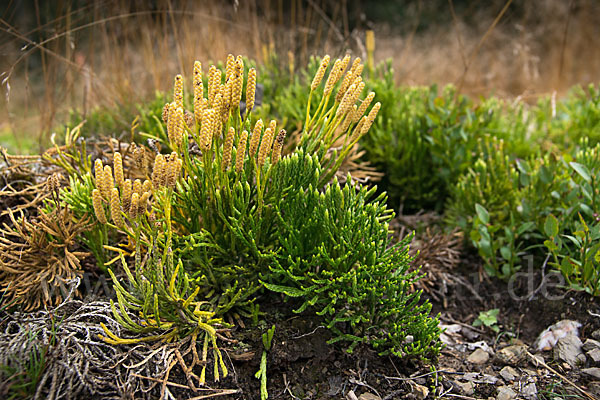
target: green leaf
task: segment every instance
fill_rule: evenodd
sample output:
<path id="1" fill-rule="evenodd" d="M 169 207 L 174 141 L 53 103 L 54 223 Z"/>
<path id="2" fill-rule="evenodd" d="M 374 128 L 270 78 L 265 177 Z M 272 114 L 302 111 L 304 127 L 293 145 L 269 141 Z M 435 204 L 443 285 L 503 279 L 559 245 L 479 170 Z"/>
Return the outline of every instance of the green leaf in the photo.
<path id="1" fill-rule="evenodd" d="M 588 169 L 585 165 L 575 162 L 570 162 L 569 164 L 587 183 L 591 183 L 591 178 L 590 173 Z"/>
<path id="2" fill-rule="evenodd" d="M 500 278 L 504 279 L 512 275 L 511 271 L 511 267 L 510 264 L 506 263 L 504 263 L 501 268 L 501 273 Z"/>
<path id="3" fill-rule="evenodd" d="M 531 230 L 535 225 L 535 223 L 531 221 L 527 222 L 525 222 L 519 226 L 519 227 L 517 230 L 517 235 L 520 235 L 527 231 Z"/>
<path id="4" fill-rule="evenodd" d="M 563 235 L 563 236 L 571 241 L 577 248 L 581 248 L 582 244 L 580 239 L 578 237 L 570 235 Z M 579 233 L 583 233 L 580 231 L 577 232 L 574 233 L 576 234 L 579 232 Z"/>
<path id="5" fill-rule="evenodd" d="M 544 225 L 544 229 L 545 233 L 548 237 L 553 238 L 557 236 L 559 231 L 558 221 L 554 215 L 550 214 L 549 214 L 546 218 Z"/>
<path id="6" fill-rule="evenodd" d="M 494 256 L 491 245 L 490 241 L 489 241 L 485 239 L 481 239 L 477 244 L 478 247 L 481 253 L 484 257 L 491 258 Z"/>
<path id="7" fill-rule="evenodd" d="M 512 253 L 508 246 L 504 246 L 500 248 L 501 257 L 502 256 L 506 261 L 510 261 L 512 257 Z"/>
<path id="8" fill-rule="evenodd" d="M 544 244 L 551 252 L 556 252 L 554 251 L 558 250 L 558 246 L 552 241 L 550 240 L 546 240 L 545 239 Z"/>
<path id="9" fill-rule="evenodd" d="M 307 294 L 307 292 L 301 289 L 296 288 L 292 287 L 278 285 L 267 283 L 263 283 L 263 284 L 267 289 L 275 292 L 282 293 L 288 296 L 293 297 L 299 297 L 303 296 Z"/>
<path id="10" fill-rule="evenodd" d="M 487 210 L 481 205 L 477 203 L 478 204 L 475 204 L 476 211 L 479 218 L 484 224 L 488 224 L 489 222 L 489 214 Z"/>
<path id="11" fill-rule="evenodd" d="M 573 266 L 570 261 L 570 257 L 564 257 L 560 265 L 560 269 L 562 273 L 569 282 L 573 271 Z"/>

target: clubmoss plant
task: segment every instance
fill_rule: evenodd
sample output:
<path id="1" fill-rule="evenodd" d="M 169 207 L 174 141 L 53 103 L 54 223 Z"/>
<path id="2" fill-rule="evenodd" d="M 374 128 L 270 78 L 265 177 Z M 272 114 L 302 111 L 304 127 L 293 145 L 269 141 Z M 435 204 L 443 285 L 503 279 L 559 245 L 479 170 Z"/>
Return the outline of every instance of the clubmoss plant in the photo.
<path id="1" fill-rule="evenodd" d="M 419 273 L 409 270 L 408 239 L 391 247 L 387 222 L 391 216 L 382 196 L 373 200 L 373 190 L 350 184 L 340 185 L 334 177 L 358 141 L 369 131 L 381 107 L 372 92 L 363 96 L 362 63 L 347 56 L 329 65 L 329 56 L 324 58 L 312 83 L 304 117 L 306 121 L 294 150 L 285 147 L 286 131 L 275 118 L 253 118 L 257 70 L 246 68 L 243 58 L 230 55 L 222 71 L 212 64 L 204 78 L 200 61 L 194 64 L 190 103 L 194 110 L 186 110 L 185 80 L 179 74 L 175 79 L 172 100 L 164 105 L 157 129 L 144 133 L 150 147 L 118 144 L 111 153 L 93 161 L 94 168 L 72 179 L 71 186 L 62 196 L 78 213 L 91 216 L 111 276 L 118 299 L 112 308 L 116 319 L 135 336 L 119 337 L 106 328 L 103 338 L 113 344 L 158 340 L 167 341 L 190 335 L 201 347 L 203 370 L 198 380 L 203 383 L 208 353 L 212 351 L 215 380 L 227 373 L 217 342 L 226 316 L 231 322 L 241 317 L 257 318 L 259 300 L 273 290 L 305 296 L 303 310 L 311 309 L 326 317 L 337 341 L 346 340 L 350 349 L 361 343 L 373 345 L 383 354 L 429 358 L 439 351 L 437 320 L 428 317 L 430 305 L 419 301 L 420 292 L 410 290 Z"/>

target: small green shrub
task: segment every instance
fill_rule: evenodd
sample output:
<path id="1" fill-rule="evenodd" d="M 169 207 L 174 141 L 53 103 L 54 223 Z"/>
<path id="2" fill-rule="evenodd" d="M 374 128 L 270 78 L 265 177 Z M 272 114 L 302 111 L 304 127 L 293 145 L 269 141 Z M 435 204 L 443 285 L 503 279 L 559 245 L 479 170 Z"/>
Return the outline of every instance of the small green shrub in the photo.
<path id="1" fill-rule="evenodd" d="M 556 161 L 549 156 L 540 159 L 520 160 L 511 160 L 506 153 L 504 142 L 493 138 L 488 138 L 480 143 L 479 157 L 472 168 L 462 176 L 452 190 L 452 199 L 449 203 L 446 218 L 450 225 L 460 227 L 479 253 L 489 274 L 506 279 L 513 275 L 519 268 L 519 255 L 525 251 L 531 251 L 541 246 L 542 238 L 540 228 L 543 224 L 543 218 L 559 206 L 558 200 L 561 190 L 560 169 Z"/>
<path id="2" fill-rule="evenodd" d="M 348 184 L 342 187 L 336 181 L 323 192 L 311 187 L 290 197 L 281 205 L 278 238 L 283 250 L 274 256 L 270 274 L 264 276 L 266 288 L 294 297 L 303 297 L 303 305 L 295 312 L 300 312 L 309 307 L 324 317 L 335 335 L 331 342 L 347 341 L 351 351 L 358 343 L 369 343 L 382 354 L 393 354 L 400 357 L 409 356 L 432 357 L 441 350 L 436 340 L 440 332 L 437 319 L 427 317 L 431 309 L 429 303 L 419 304 L 421 291 L 411 292 L 410 287 L 418 278 L 418 270 L 409 271 L 411 258 L 407 253 L 410 237 L 392 246 L 390 240 L 388 222 L 394 215 L 386 208 L 384 195 L 372 200 L 375 189 L 358 188 Z"/>
<path id="3" fill-rule="evenodd" d="M 600 229 L 598 214 L 600 203 L 600 191 L 597 186 L 600 179 L 600 145 L 591 148 L 587 140 L 583 140 L 574 155 L 566 154 L 558 159 L 552 155 L 524 160 L 511 161 L 505 153 L 503 143 L 492 139 L 481 146 L 479 159 L 474 167 L 463 175 L 453 190 L 453 195 L 446 214 L 447 221 L 463 230 L 484 261 L 487 273 L 507 279 L 519 268 L 519 256 L 527 251 L 542 260 L 548 251 L 552 257 L 550 264 L 561 272 L 571 287 L 597 295 L 600 290 L 600 273 L 598 267 L 600 259 Z"/>
<path id="4" fill-rule="evenodd" d="M 475 163 L 479 140 L 488 135 L 505 140 L 507 153 L 512 157 L 526 158 L 537 151 L 535 141 L 528 137 L 528 118 L 521 104 L 513 106 L 494 98 L 484 99 L 478 104 L 466 97 L 456 93 L 456 88 L 448 86 L 439 91 L 437 86 L 423 87 L 395 87 L 392 67 L 386 69 L 380 66 L 379 73 L 383 77 L 369 82 L 383 105 L 381 114 L 370 133 L 360 142 L 366 153 L 366 158 L 386 174 L 381 187 L 389 193 L 392 205 L 414 212 L 423 209 L 443 210 L 451 188 L 458 180 Z"/>
<path id="5" fill-rule="evenodd" d="M 548 215 L 544 222 L 543 232 L 547 239 L 544 243 L 552 255 L 552 265 L 561 271 L 567 282 L 571 287 L 580 290 L 585 290 L 591 294 L 596 295 L 600 294 L 600 226 L 599 222 L 600 192 L 599 184 L 600 174 L 600 143 L 592 148 L 587 140 L 583 140 L 581 144 L 582 149 L 576 153 L 573 161 L 567 161 L 571 158 L 566 156 L 562 164 L 563 168 L 568 171 L 560 198 L 561 206 L 555 210 L 553 214 Z"/>

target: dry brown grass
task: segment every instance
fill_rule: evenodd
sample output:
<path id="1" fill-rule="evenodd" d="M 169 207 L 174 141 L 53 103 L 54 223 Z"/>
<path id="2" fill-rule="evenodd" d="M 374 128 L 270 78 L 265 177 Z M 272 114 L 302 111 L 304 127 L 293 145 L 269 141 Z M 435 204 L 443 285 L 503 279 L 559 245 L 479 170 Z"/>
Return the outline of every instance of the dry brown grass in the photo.
<path id="1" fill-rule="evenodd" d="M 252 56 L 260 55 L 259 35 L 252 33 L 252 23 L 244 16 L 256 14 L 251 10 L 235 10 L 209 3 L 195 3 L 194 8 L 184 3 L 182 9 L 173 9 L 170 1 L 157 1 L 157 9 L 129 6 L 129 2 L 110 0 L 101 2 L 93 2 L 84 10 L 59 9 L 58 18 L 35 30 L 33 36 L 39 35 L 38 45 L 30 43 L 27 48 L 20 49 L 28 41 L 21 32 L 3 34 L 14 39 L 5 44 L 10 55 L 1 66 L 2 71 L 6 71 L 11 89 L 3 99 L 2 109 L 15 114 L 3 113 L 2 119 L 9 122 L 17 130 L 35 127 L 43 135 L 52 128 L 57 117 L 63 117 L 66 110 L 74 106 L 85 114 L 94 106 L 114 106 L 133 103 L 149 96 L 156 90 L 166 90 L 171 82 L 171 77 L 176 73 L 188 74 L 187 68 L 196 59 L 220 59 L 229 52 L 245 52 Z M 34 67 L 28 65 L 30 60 L 42 64 Z M 8 28 L 7 21 L 0 28 Z"/>
<path id="2" fill-rule="evenodd" d="M 8 6 L 0 19 L 1 52 L 8 56 L 0 58 L 0 70 L 4 95 L 0 100 L 0 129 L 8 127 L 14 132 L 37 132 L 40 139 L 47 136 L 58 121 L 64 120 L 67 110 L 74 108 L 86 115 L 94 106 L 132 106 L 135 102 L 152 96 L 155 91 L 168 89 L 173 75 L 179 73 L 189 77 L 194 60 L 223 60 L 228 53 L 243 54 L 259 61 L 271 50 L 285 54 L 291 49 L 296 56 L 296 62 L 306 62 L 311 51 L 341 53 L 341 47 L 331 44 L 345 40 L 340 33 L 331 34 L 332 23 L 325 15 L 341 15 L 341 5 L 332 5 L 330 10 L 324 10 L 314 1 L 306 8 L 295 1 L 291 7 L 280 1 L 259 0 L 229 3 L 212 1 L 184 1 L 159 0 L 151 4 L 118 0 L 88 2 L 80 8 L 72 9 L 69 1 L 49 3 L 35 1 L 35 15 L 14 14 L 18 6 Z M 34 29 L 29 30 L 23 26 L 31 26 L 31 19 L 35 19 Z M 43 16 L 50 10 L 56 13 L 56 17 Z"/>
<path id="3" fill-rule="evenodd" d="M 347 49 L 362 57 L 365 23 L 360 21 L 354 29 L 348 24 L 349 16 L 360 15 L 360 10 L 345 8 L 355 3 L 324 0 L 290 1 L 255 0 L 238 2 L 156 0 L 153 6 L 140 2 L 109 0 L 85 3 L 76 8 L 71 1 L 42 2 L 33 0 L 39 6 L 32 15 L 14 14 L 16 6 L 6 6 L 0 18 L 0 68 L 3 94 L 0 98 L 0 132 L 13 131 L 18 142 L 22 134 L 46 138 L 59 121 L 63 121 L 69 109 L 75 108 L 85 115 L 94 106 L 132 107 L 135 102 L 152 96 L 155 90 L 167 90 L 176 72 L 190 77 L 193 60 L 223 60 L 228 53 L 243 54 L 260 61 L 270 48 L 287 60 L 290 53 L 296 65 L 304 65 L 309 55 L 327 53 L 338 55 Z M 456 15 L 450 24 L 433 25 L 421 32 L 405 29 L 404 33 L 376 24 L 376 59 L 393 58 L 398 81 L 405 84 L 462 83 L 462 91 L 469 94 L 534 97 L 556 91 L 563 93 L 572 85 L 598 81 L 600 77 L 600 26 L 596 22 L 600 13 L 600 4 L 592 0 L 545 0 L 516 3 L 522 11 L 516 14 L 511 8 L 500 18 L 495 28 L 486 33 L 506 2 L 497 0 L 484 11 Z M 417 9 L 405 25 L 419 27 L 420 15 Z M 440 13 L 451 14 L 451 0 Z M 46 16 L 48 9 L 53 9 L 55 17 Z M 36 26 L 28 30 L 23 26 Z"/>
<path id="4" fill-rule="evenodd" d="M 600 82 L 600 26 L 597 22 L 600 15 L 600 3 L 593 0 L 576 0 L 570 1 L 541 0 L 516 3 L 522 10 L 517 14 L 509 8 L 486 38 L 482 40 L 505 3 L 495 2 L 485 11 L 466 16 L 456 15 L 451 25 L 432 27 L 423 33 L 411 33 L 399 37 L 388 33 L 390 28 L 382 27 L 376 28 L 378 41 L 376 55 L 378 59 L 393 58 L 397 81 L 406 84 L 452 83 L 459 86 L 464 74 L 462 91 L 472 95 L 486 95 L 493 94 L 505 97 L 521 96 L 531 99 L 555 92 L 562 95 L 573 85 Z M 439 11 L 452 14 L 451 1 L 446 9 Z"/>

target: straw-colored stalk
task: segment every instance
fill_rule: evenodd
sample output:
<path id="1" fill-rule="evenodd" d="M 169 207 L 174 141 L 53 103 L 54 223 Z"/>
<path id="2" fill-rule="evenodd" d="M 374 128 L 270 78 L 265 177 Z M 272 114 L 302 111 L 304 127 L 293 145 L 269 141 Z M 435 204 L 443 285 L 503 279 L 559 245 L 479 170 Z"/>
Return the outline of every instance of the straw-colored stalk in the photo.
<path id="1" fill-rule="evenodd" d="M 228 54 L 226 61 L 226 80 L 231 79 L 234 70 L 235 64 L 235 58 L 232 54 Z"/>
<path id="2" fill-rule="evenodd" d="M 166 103 L 163 107 L 162 112 L 162 119 L 165 124 L 168 124 L 168 119 L 170 111 L 170 103 Z"/>
<path id="3" fill-rule="evenodd" d="M 246 115 L 251 112 L 253 108 L 255 103 L 256 85 L 257 74 L 255 68 L 251 68 L 248 73 L 246 92 Z"/>
<path id="4" fill-rule="evenodd" d="M 319 68 L 316 73 L 313 79 L 311 86 L 311 91 L 314 91 L 318 87 L 321 82 L 323 78 L 327 68 L 330 60 L 330 56 L 329 55 L 325 55 L 321 61 Z"/>
<path id="5" fill-rule="evenodd" d="M 101 224 L 106 224 L 108 223 L 102 202 L 102 196 L 99 190 L 97 189 L 93 189 L 92 194 L 92 201 L 94 210 L 96 217 Z"/>
<path id="6" fill-rule="evenodd" d="M 173 145 L 175 149 L 180 149 L 183 142 L 183 136 L 185 131 L 184 124 L 185 123 L 184 112 L 182 108 L 178 108 L 176 112 L 176 119 L 175 128 L 173 134 Z"/>
<path id="7" fill-rule="evenodd" d="M 365 113 L 370 104 L 374 98 L 375 97 L 375 93 L 374 92 L 370 92 L 367 96 L 362 102 L 354 116 L 353 122 L 355 123 L 359 121 L 359 120 Z"/>
<path id="8" fill-rule="evenodd" d="M 106 165 L 108 166 L 104 166 L 103 181 L 104 187 L 103 191 L 109 194 L 114 186 L 114 183 L 111 166 Z"/>
<path id="9" fill-rule="evenodd" d="M 216 115 L 215 110 L 211 108 L 212 109 L 206 109 L 203 114 L 202 127 L 201 125 L 200 141 L 199 145 L 201 146 L 202 151 L 207 152 L 210 150 L 212 143 L 212 138 L 215 124 L 216 120 Z"/>
<path id="10" fill-rule="evenodd" d="M 273 146 L 273 149 L 271 158 L 271 162 L 273 165 L 275 164 L 280 160 L 283 146 L 286 134 L 286 133 L 285 129 L 281 129 L 277 136 L 277 137 Z"/>
<path id="11" fill-rule="evenodd" d="M 176 157 L 175 153 L 175 157 L 171 157 L 171 158 L 167 164 L 166 177 L 166 186 L 170 188 L 174 188 L 177 181 L 181 172 L 183 163 L 182 159 Z"/>
<path id="12" fill-rule="evenodd" d="M 245 156 L 247 140 L 248 136 L 248 131 L 244 130 L 241 135 L 239 142 L 236 149 L 236 158 L 235 165 L 236 173 L 241 173 L 244 165 Z"/>
<path id="13" fill-rule="evenodd" d="M 144 192 L 140 199 L 138 211 L 140 213 L 145 213 L 148 205 L 151 194 L 151 192 Z"/>
<path id="14" fill-rule="evenodd" d="M 172 142 L 173 144 L 173 138 L 174 132 L 176 128 L 175 126 L 177 122 L 177 117 L 176 115 L 177 111 L 177 107 L 175 102 L 174 102 L 170 104 L 169 109 L 169 116 L 167 122 L 167 136 L 171 144 Z"/>
<path id="15" fill-rule="evenodd" d="M 117 188 L 112 188 L 111 192 L 110 201 L 110 205 L 111 217 L 115 225 L 120 228 L 125 227 L 125 223 L 122 214 L 120 201 L 119 196 L 119 192 Z"/>
<path id="16" fill-rule="evenodd" d="M 226 82 L 221 88 L 220 95 L 221 100 L 220 103 L 220 107 L 218 111 L 218 115 L 220 115 L 221 121 L 225 124 L 229 116 L 229 109 L 233 107 L 232 98 L 232 92 L 234 89 L 235 84 L 234 79 L 236 78 L 229 78 Z"/>
<path id="17" fill-rule="evenodd" d="M 122 189 L 121 195 L 123 202 L 123 204 L 122 204 L 124 212 L 128 212 L 128 211 L 130 207 L 131 197 L 133 192 L 132 183 L 130 179 L 126 179 L 124 183 Z"/>
<path id="18" fill-rule="evenodd" d="M 145 192 L 152 192 L 153 188 L 153 185 L 151 181 L 147 179 L 143 181 L 142 187 L 142 191 Z"/>
<path id="19" fill-rule="evenodd" d="M 135 219 L 137 217 L 138 213 L 139 202 L 140 196 L 138 193 L 133 193 L 131 197 L 130 202 L 131 203 L 129 211 L 129 215 L 131 219 Z"/>
<path id="20" fill-rule="evenodd" d="M 104 181 L 104 167 L 100 159 L 95 159 L 95 180 L 96 188 L 99 189 L 102 195 L 105 199 L 109 199 L 110 193 L 106 191 L 107 186 Z"/>
<path id="21" fill-rule="evenodd" d="M 138 195 L 141 195 L 142 191 L 142 183 L 140 179 L 135 179 L 133 183 L 132 190 L 133 193 L 138 193 Z"/>
<path id="22" fill-rule="evenodd" d="M 220 87 L 221 74 L 219 70 L 213 65 L 209 66 L 208 87 L 208 100 L 211 107 L 214 107 L 213 104 L 217 93 Z"/>
<path id="23" fill-rule="evenodd" d="M 155 160 L 152 175 L 152 182 L 153 186 L 157 189 L 162 186 L 161 183 L 163 179 L 164 171 L 166 162 L 163 154 L 158 154 L 155 158 Z"/>
<path id="24" fill-rule="evenodd" d="M 179 74 L 175 76 L 173 100 L 176 108 L 180 108 L 182 109 L 184 108 L 183 97 L 183 80 L 182 76 Z"/>
<path id="25" fill-rule="evenodd" d="M 277 121 L 275 120 L 271 120 L 269 126 L 269 130 L 270 128 L 273 133 L 277 132 L 276 131 L 277 125 Z"/>
<path id="26" fill-rule="evenodd" d="M 356 127 L 354 129 L 352 134 L 350 138 L 350 143 L 352 143 L 356 141 L 360 138 L 363 126 L 364 126 L 368 116 L 363 116 L 360 120 Z"/>
<path id="27" fill-rule="evenodd" d="M 194 108 L 194 116 L 196 123 L 198 127 L 201 122 L 203 107 L 204 91 L 202 77 L 202 65 L 200 61 L 195 61 L 193 71 L 193 86 L 194 100 L 193 104 Z"/>
<path id="28" fill-rule="evenodd" d="M 270 128 L 266 128 L 258 153 L 257 163 L 259 167 L 263 166 L 266 160 L 267 155 L 271 151 L 274 133 Z"/>
<path id="29" fill-rule="evenodd" d="M 344 114 L 351 109 L 352 103 L 351 105 L 351 100 L 353 96 L 356 89 L 355 85 L 353 83 L 348 89 L 341 100 L 341 101 L 336 112 L 336 116 L 339 116 Z"/>
<path id="30" fill-rule="evenodd" d="M 381 103 L 377 102 L 373 107 L 369 113 L 365 122 L 365 123 L 362 127 L 361 132 L 361 136 L 367 133 L 375 119 L 378 113 L 381 106 Z"/>
<path id="31" fill-rule="evenodd" d="M 337 82 L 339 78 L 340 67 L 341 65 L 341 60 L 337 59 L 334 63 L 334 64 L 330 72 L 327 80 L 325 85 L 324 94 L 325 96 L 329 95 L 332 91 L 334 86 Z"/>
<path id="32" fill-rule="evenodd" d="M 227 170 L 231 162 L 232 150 L 233 146 L 233 142 L 235 134 L 235 130 L 234 127 L 230 127 L 227 133 L 223 147 L 222 164 L 221 164 L 223 172 Z"/>
<path id="33" fill-rule="evenodd" d="M 231 102 L 232 108 L 235 109 L 239 107 L 241 101 L 242 95 L 243 82 L 244 76 L 243 77 L 244 68 L 243 59 L 239 56 L 235 64 L 233 82 Z"/>
<path id="34" fill-rule="evenodd" d="M 113 164 L 115 179 L 117 186 L 117 187 L 121 188 L 123 187 L 124 177 L 122 158 L 120 152 L 115 152 L 114 155 L 113 160 Z"/>
<path id="35" fill-rule="evenodd" d="M 358 108 L 357 109 L 357 105 L 353 105 L 351 110 L 347 113 L 343 123 L 341 127 L 341 132 L 346 132 L 353 121 Z"/>
<path id="36" fill-rule="evenodd" d="M 259 119 L 256 123 L 254 128 L 250 142 L 249 151 L 249 156 L 250 158 L 254 157 L 255 154 L 258 148 L 261 137 L 261 135 L 263 127 L 263 123 L 262 119 Z"/>

